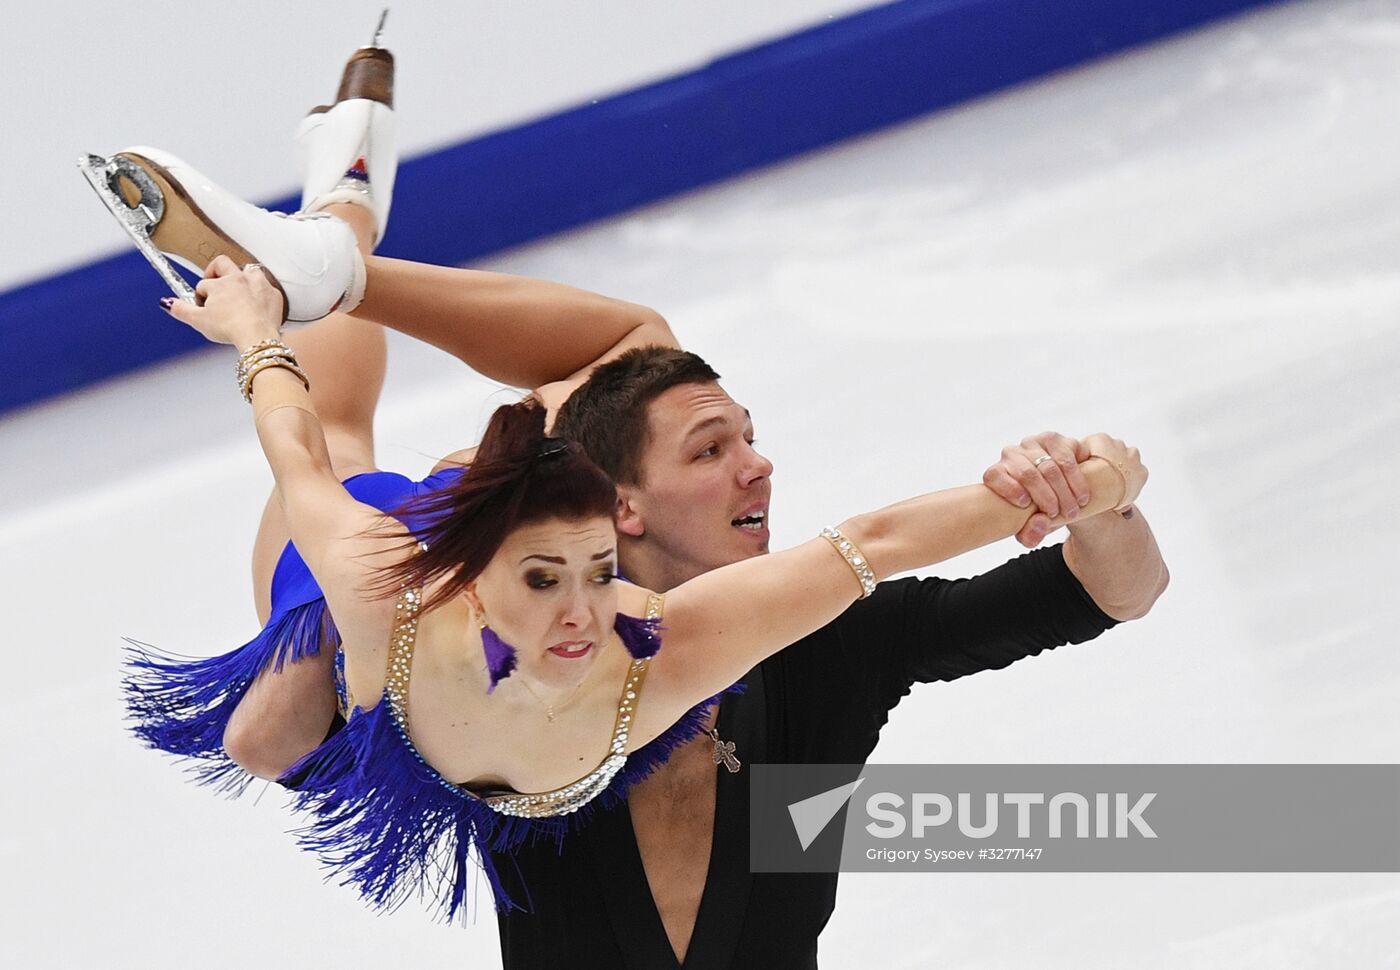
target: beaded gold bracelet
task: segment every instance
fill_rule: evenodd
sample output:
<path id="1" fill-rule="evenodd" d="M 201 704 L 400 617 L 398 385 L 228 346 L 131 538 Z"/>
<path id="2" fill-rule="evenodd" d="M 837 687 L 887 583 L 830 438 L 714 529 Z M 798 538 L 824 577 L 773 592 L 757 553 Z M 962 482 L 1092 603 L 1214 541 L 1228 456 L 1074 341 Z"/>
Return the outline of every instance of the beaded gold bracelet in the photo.
<path id="1" fill-rule="evenodd" d="M 252 345 L 240 354 L 240 361 L 260 351 L 270 349 L 279 349 L 291 353 L 290 348 L 278 338 L 267 338 Z"/>
<path id="2" fill-rule="evenodd" d="M 241 382 L 242 378 L 251 365 L 257 360 L 270 356 L 295 356 L 290 348 L 279 340 L 273 339 L 267 339 L 259 342 L 249 347 L 240 354 L 235 363 L 235 372 Z"/>
<path id="3" fill-rule="evenodd" d="M 253 397 L 253 382 L 255 377 L 264 370 L 272 368 L 281 368 L 291 371 L 301 382 L 304 388 L 309 392 L 309 381 L 305 373 L 297 364 L 294 358 L 275 356 L 260 361 L 251 366 L 240 382 L 240 390 L 245 400 L 251 404 Z"/>
<path id="4" fill-rule="evenodd" d="M 275 349 L 264 350 L 240 360 L 240 365 L 236 371 L 236 377 L 241 387 L 248 375 L 256 366 L 264 361 L 280 359 L 296 363 L 295 356 L 289 352 Z"/>
<path id="5" fill-rule="evenodd" d="M 821 531 L 821 536 L 829 541 L 850 567 L 862 588 L 862 599 L 868 597 L 876 590 L 876 580 L 873 571 L 858 546 L 836 529 L 828 527 Z"/>
<path id="6" fill-rule="evenodd" d="M 292 350 L 279 339 L 271 338 L 257 342 L 241 353 L 236 363 L 235 371 L 241 394 L 247 402 L 252 403 L 252 385 L 254 377 L 263 370 L 272 367 L 280 367 L 292 371 L 309 392 L 309 381 L 305 373 L 300 367 Z"/>
<path id="7" fill-rule="evenodd" d="M 235 363 L 235 370 L 240 382 L 252 364 L 261 359 L 265 359 L 272 356 L 281 356 L 295 360 L 295 356 L 292 350 L 279 339 L 265 339 L 249 347 L 240 354 Z"/>

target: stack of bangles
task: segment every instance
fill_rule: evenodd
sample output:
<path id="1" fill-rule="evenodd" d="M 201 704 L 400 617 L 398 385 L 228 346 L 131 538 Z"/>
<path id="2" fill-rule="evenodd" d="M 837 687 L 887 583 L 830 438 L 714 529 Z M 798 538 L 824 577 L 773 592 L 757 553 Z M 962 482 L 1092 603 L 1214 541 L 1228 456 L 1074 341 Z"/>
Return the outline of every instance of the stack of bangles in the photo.
<path id="1" fill-rule="evenodd" d="M 278 339 L 267 339 L 251 346 L 239 356 L 236 367 L 236 374 L 242 396 L 248 403 L 252 404 L 252 383 L 257 374 L 266 369 L 278 367 L 291 371 L 309 392 L 309 382 L 305 373 L 299 366 L 292 350 Z"/>

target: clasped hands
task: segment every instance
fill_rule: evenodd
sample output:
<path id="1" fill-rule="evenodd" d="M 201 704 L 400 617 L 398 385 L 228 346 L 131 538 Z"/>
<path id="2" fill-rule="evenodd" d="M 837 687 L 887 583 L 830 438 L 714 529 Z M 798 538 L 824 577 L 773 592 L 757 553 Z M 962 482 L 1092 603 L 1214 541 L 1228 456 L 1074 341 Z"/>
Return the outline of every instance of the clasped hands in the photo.
<path id="1" fill-rule="evenodd" d="M 1051 531 L 1078 520 L 1081 509 L 1090 501 L 1090 488 L 1080 464 L 1092 458 L 1100 458 L 1114 465 L 1124 481 L 1124 491 L 1115 508 L 1124 510 L 1136 499 L 1149 475 L 1137 448 L 1129 447 L 1121 440 L 1104 433 L 1093 434 L 1079 440 L 1053 432 L 1044 432 L 1003 448 L 1000 460 L 988 468 L 983 476 L 983 483 L 1001 498 L 1021 508 L 1035 507 L 1036 511 L 1015 536 L 1024 547 L 1035 548 Z"/>

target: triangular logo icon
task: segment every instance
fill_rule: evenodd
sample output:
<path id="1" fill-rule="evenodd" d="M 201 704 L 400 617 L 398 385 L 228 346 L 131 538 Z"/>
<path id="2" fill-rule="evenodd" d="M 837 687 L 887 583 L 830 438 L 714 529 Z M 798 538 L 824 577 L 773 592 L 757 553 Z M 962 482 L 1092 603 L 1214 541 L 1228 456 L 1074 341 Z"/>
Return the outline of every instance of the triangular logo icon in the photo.
<path id="1" fill-rule="evenodd" d="M 859 777 L 856 781 L 788 805 L 788 810 L 803 851 L 817 838 L 865 779 Z"/>

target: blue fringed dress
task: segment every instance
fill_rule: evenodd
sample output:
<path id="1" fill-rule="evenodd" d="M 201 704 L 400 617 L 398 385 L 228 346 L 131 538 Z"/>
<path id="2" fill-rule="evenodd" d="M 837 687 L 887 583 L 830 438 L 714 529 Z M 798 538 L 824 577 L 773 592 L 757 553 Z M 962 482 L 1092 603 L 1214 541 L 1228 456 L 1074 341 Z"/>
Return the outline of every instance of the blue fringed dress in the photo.
<path id="1" fill-rule="evenodd" d="M 634 659 L 606 758 L 588 776 L 555 792 L 524 796 L 511 792 L 476 794 L 445 780 L 420 757 L 407 734 L 407 674 L 419 601 L 417 591 L 404 592 L 393 650 L 407 649 L 400 678 L 391 673 L 381 702 L 369 710 L 351 709 L 346 725 L 286 772 L 295 781 L 294 806 L 310 813 L 310 823 L 296 832 L 298 840 L 378 908 L 394 908 L 415 895 L 429 900 L 448 921 L 462 914 L 474 861 L 486 878 L 498 910 L 519 905 L 504 891 L 488 850 L 506 853 L 528 840 L 560 839 L 597 807 L 610 808 L 622 800 L 628 788 L 662 764 L 676 747 L 704 732 L 707 712 L 718 696 L 697 705 L 658 738 L 624 756 L 630 713 L 649 659 L 659 647 L 659 597 L 647 618 L 618 617 L 617 632 Z M 176 658 L 144 645 L 133 645 L 125 685 L 127 705 L 137 736 L 152 747 L 186 758 L 197 781 L 236 795 L 254 778 L 231 760 L 222 747 L 227 722 L 260 672 L 339 647 L 340 639 L 319 588 L 303 560 L 289 542 L 274 571 L 270 620 L 253 640 L 222 656 L 203 659 Z M 389 513 L 455 481 L 463 471 L 451 468 L 418 482 L 390 472 L 371 472 L 347 480 L 344 487 L 358 500 Z M 410 515 L 403 520 L 413 533 L 423 526 Z"/>

